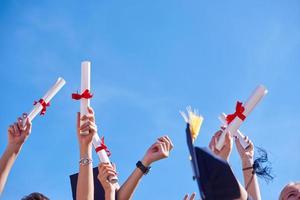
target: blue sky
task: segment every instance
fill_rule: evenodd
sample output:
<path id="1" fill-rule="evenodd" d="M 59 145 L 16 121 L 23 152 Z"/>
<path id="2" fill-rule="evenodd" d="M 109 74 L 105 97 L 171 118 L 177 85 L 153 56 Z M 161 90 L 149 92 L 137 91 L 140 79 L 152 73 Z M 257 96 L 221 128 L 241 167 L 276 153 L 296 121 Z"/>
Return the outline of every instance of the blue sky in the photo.
<path id="1" fill-rule="evenodd" d="M 133 199 L 180 199 L 188 192 L 197 191 L 196 183 L 192 181 L 192 171 L 190 166 L 184 133 L 185 125 L 178 111 L 190 105 L 198 109 L 205 119 L 201 132 L 196 144 L 205 147 L 220 124 L 217 118 L 221 112 L 232 113 L 236 100 L 244 101 L 258 84 L 263 83 L 269 89 L 269 93 L 243 124 L 241 130 L 253 140 L 255 144 L 268 150 L 276 179 L 268 185 L 260 180 L 263 199 L 276 199 L 282 187 L 291 180 L 300 180 L 299 132 L 300 128 L 300 86 L 299 82 L 300 64 L 300 2 L 296 0 L 286 1 L 199 1 L 192 0 L 155 1 L 57 1 L 32 1 L 2 0 L 0 8 L 0 73 L 2 94 L 0 109 L 0 152 L 4 151 L 7 141 L 7 128 L 21 113 L 30 111 L 33 100 L 40 98 L 55 81 L 58 76 L 64 77 L 68 83 L 54 99 L 45 116 L 36 118 L 33 122 L 32 134 L 24 146 L 12 170 L 3 195 L 3 199 L 18 199 L 34 191 L 43 192 L 52 199 L 72 199 L 68 176 L 78 170 L 79 153 L 75 130 L 76 113 L 79 109 L 79 103 L 71 100 L 69 95 L 80 87 L 80 61 L 87 59 L 92 60 L 92 89 L 95 95 L 92 101 L 98 126 L 112 152 L 112 159 L 118 166 L 120 183 L 124 182 L 146 150 L 159 135 L 168 134 L 174 142 L 175 147 L 169 158 L 154 164 L 151 173 L 143 179 Z M 242 182 L 240 161 L 234 148 L 230 161 L 235 173 Z M 94 154 L 94 166 L 99 162 Z"/>

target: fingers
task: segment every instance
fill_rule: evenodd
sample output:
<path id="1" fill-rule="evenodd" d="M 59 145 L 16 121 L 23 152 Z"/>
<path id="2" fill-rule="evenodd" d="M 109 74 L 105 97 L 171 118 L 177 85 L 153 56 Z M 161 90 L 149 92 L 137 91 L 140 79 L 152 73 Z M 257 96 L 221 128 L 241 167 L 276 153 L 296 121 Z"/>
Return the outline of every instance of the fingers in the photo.
<path id="1" fill-rule="evenodd" d="M 248 147 L 251 152 L 254 148 L 254 145 L 252 141 L 250 139 L 249 141 L 249 147 L 248 145 L 247 149 Z"/>
<path id="2" fill-rule="evenodd" d="M 88 120 L 94 122 L 95 120 L 93 115 L 83 115 L 85 116 L 81 117 L 81 121 L 85 121 Z"/>
<path id="3" fill-rule="evenodd" d="M 224 145 L 231 146 L 232 144 L 232 137 L 230 133 L 228 131 L 225 136 L 225 141 Z"/>
<path id="4" fill-rule="evenodd" d="M 157 143 L 158 143 L 162 144 L 163 148 L 163 150 L 168 151 L 169 151 L 170 147 L 170 146 L 169 142 L 164 138 L 162 137 L 158 139 Z"/>
<path id="5" fill-rule="evenodd" d="M 236 146 L 238 150 L 239 151 L 243 150 L 243 148 L 238 137 L 237 139 L 236 137 L 235 142 Z"/>
<path id="6" fill-rule="evenodd" d="M 17 118 L 17 123 L 19 130 L 23 130 L 22 131 L 24 130 L 23 123 L 23 119 L 20 117 Z"/>
<path id="7" fill-rule="evenodd" d="M 213 135 L 209 144 L 209 149 L 210 147 L 211 151 L 214 151 L 215 145 L 215 138 Z"/>
<path id="8" fill-rule="evenodd" d="M 84 132 L 95 133 L 97 132 L 97 128 L 96 124 L 90 121 L 89 121 L 85 123 L 80 127 L 80 132 Z"/>
<path id="9" fill-rule="evenodd" d="M 94 115 L 94 110 L 91 108 L 93 107 L 89 107 L 87 108 L 89 113 L 93 115 Z"/>
<path id="10" fill-rule="evenodd" d="M 162 142 L 158 142 L 154 143 L 151 147 L 151 152 L 157 155 L 157 159 L 161 159 L 167 157 L 168 157 L 168 151 L 166 149 L 167 147 L 165 146 L 167 145 Z"/>
<path id="11" fill-rule="evenodd" d="M 214 135 L 214 136 L 218 141 L 223 131 L 222 130 L 218 130 Z"/>
<path id="12" fill-rule="evenodd" d="M 189 195 L 187 194 L 185 195 L 183 200 L 188 200 Z"/>
<path id="13" fill-rule="evenodd" d="M 196 194 L 194 191 L 190 197 L 190 199 L 188 194 L 187 193 L 184 197 L 184 200 L 194 200 L 196 195 Z"/>
<path id="14" fill-rule="evenodd" d="M 115 176 L 117 174 L 113 167 L 113 166 L 108 163 L 100 163 L 98 167 L 99 175 L 98 174 L 98 179 L 102 182 L 106 182 L 108 181 L 108 177 L 113 176 Z"/>
<path id="15" fill-rule="evenodd" d="M 196 194 L 197 193 L 193 192 L 190 198 L 190 200 L 194 200 L 196 195 Z"/>
<path id="16" fill-rule="evenodd" d="M 158 137 L 158 141 L 163 142 L 167 145 L 167 150 L 170 151 L 174 146 L 172 142 L 168 136 L 163 136 L 159 138 Z"/>
<path id="17" fill-rule="evenodd" d="M 14 123 L 13 128 L 15 136 L 16 135 L 20 136 L 21 134 L 21 133 L 18 127 L 17 123 Z"/>
<path id="18" fill-rule="evenodd" d="M 14 129 L 12 125 L 10 125 L 8 129 L 9 134 L 13 135 L 14 133 Z"/>
<path id="19" fill-rule="evenodd" d="M 248 141 L 247 139 L 247 143 L 248 145 L 246 149 L 248 151 L 253 151 L 254 147 L 253 143 L 250 139 L 249 140 L 247 136 Z"/>
<path id="20" fill-rule="evenodd" d="M 219 131 L 217 131 L 211 139 L 209 146 L 209 147 L 213 152 L 218 153 L 219 152 L 215 147 L 219 137 L 220 137 L 220 136 L 222 132 L 220 129 Z"/>

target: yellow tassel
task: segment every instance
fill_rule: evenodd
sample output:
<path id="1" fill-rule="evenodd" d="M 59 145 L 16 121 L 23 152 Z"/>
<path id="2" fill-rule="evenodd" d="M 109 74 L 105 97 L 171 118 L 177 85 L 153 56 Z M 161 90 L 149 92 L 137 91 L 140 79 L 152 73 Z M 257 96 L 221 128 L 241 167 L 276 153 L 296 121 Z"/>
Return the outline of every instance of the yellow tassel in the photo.
<path id="1" fill-rule="evenodd" d="M 200 131 L 201 126 L 204 118 L 200 115 L 198 113 L 196 110 L 192 110 L 192 108 L 191 107 L 187 107 L 187 114 L 181 111 L 180 112 L 186 122 L 187 123 L 189 124 L 191 136 L 192 136 L 193 142 L 197 138 Z"/>

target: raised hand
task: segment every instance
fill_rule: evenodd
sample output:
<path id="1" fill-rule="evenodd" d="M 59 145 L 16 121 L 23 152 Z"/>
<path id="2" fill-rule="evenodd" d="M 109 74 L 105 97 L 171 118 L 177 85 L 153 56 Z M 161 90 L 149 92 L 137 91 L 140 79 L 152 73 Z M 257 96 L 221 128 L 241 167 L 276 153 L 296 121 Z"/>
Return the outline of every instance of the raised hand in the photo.
<path id="1" fill-rule="evenodd" d="M 16 122 L 8 127 L 8 147 L 12 149 L 15 152 L 19 152 L 19 151 L 31 132 L 31 127 L 32 125 L 28 118 L 26 113 L 25 113 L 21 116 L 23 117 L 18 117 Z M 23 125 L 23 121 L 26 120 L 26 122 L 24 126 Z"/>
<path id="2" fill-rule="evenodd" d="M 143 164 L 147 166 L 156 161 L 168 157 L 170 152 L 174 146 L 172 142 L 168 136 L 163 136 L 159 138 L 158 138 L 156 142 L 148 149 L 142 161 Z"/>
<path id="3" fill-rule="evenodd" d="M 105 191 L 106 192 L 111 192 L 116 190 L 116 184 L 112 184 L 108 179 L 108 177 L 117 175 L 116 168 L 115 164 L 110 165 L 109 163 L 100 163 L 98 166 L 98 170 L 99 172 L 98 177 L 97 177 Z"/>
<path id="4" fill-rule="evenodd" d="M 216 144 L 220 137 L 222 132 L 222 130 L 220 130 L 215 133 L 210 142 L 209 147 L 216 155 L 227 161 L 228 161 L 232 150 L 232 144 L 233 146 L 232 137 L 231 135 L 228 131 L 225 136 L 225 140 L 224 145 L 220 151 L 216 148 Z"/>
<path id="5" fill-rule="evenodd" d="M 240 143 L 239 139 L 237 137 L 235 140 L 236 147 L 241 158 L 243 164 L 251 166 L 253 164 L 254 154 L 254 146 L 251 140 L 246 136 L 245 136 L 244 140 L 249 144 L 247 148 L 245 150 Z"/>
<path id="6" fill-rule="evenodd" d="M 91 147 L 93 137 L 96 132 L 97 134 L 97 127 L 95 123 L 95 118 L 93 109 L 90 107 L 88 107 L 88 110 L 89 114 L 87 115 L 85 115 L 80 118 L 80 113 L 77 113 L 77 134 L 80 146 L 85 147 Z M 85 121 L 85 123 L 80 126 L 80 121 Z M 81 134 L 82 132 L 86 132 L 89 133 L 85 135 Z"/>

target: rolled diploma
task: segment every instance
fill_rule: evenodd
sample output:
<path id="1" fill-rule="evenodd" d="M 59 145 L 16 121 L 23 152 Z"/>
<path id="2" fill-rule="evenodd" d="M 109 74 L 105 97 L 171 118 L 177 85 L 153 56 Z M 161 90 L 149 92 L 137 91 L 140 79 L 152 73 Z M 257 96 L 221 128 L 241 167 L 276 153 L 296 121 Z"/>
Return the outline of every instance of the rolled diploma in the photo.
<path id="1" fill-rule="evenodd" d="M 90 79 L 91 63 L 88 61 L 83 61 L 81 64 L 81 95 L 87 88 L 90 92 Z M 80 109 L 81 117 L 88 114 L 88 110 L 87 107 L 90 106 L 90 99 L 88 99 L 82 98 L 80 102 Z M 80 134 L 85 135 L 89 134 L 89 132 L 80 132 Z M 87 121 L 80 121 L 81 124 L 79 125 L 82 125 Z"/>
<path id="2" fill-rule="evenodd" d="M 244 105 L 245 110 L 244 110 L 243 114 L 247 117 L 254 108 L 260 101 L 263 97 L 268 92 L 266 88 L 262 85 L 259 85 L 252 94 L 249 98 Z M 243 121 L 238 117 L 235 117 L 235 118 L 226 128 L 222 133 L 218 141 L 217 140 L 216 148 L 219 150 L 221 150 L 224 144 L 225 138 L 225 134 L 229 131 L 230 133 L 234 133 L 238 130 L 241 125 Z"/>
<path id="3" fill-rule="evenodd" d="M 111 163 L 108 157 L 107 152 L 103 149 L 101 150 L 97 152 L 96 152 L 100 160 L 100 162 L 102 162 L 107 163 L 111 165 Z M 95 149 L 100 146 L 101 146 L 101 140 L 98 134 L 96 133 L 93 138 L 92 142 Z M 118 180 L 117 176 L 109 176 L 108 178 L 111 183 L 115 183 L 119 181 Z"/>
<path id="4" fill-rule="evenodd" d="M 47 92 L 43 97 L 42 99 L 46 102 L 44 103 L 49 103 L 51 100 L 65 84 L 66 83 L 64 79 L 60 77 L 59 77 L 55 84 Z M 27 118 L 31 121 L 40 113 L 43 107 L 42 106 L 40 103 L 37 103 L 29 114 Z M 26 124 L 26 120 L 24 120 L 23 123 L 24 126 Z"/>
<path id="5" fill-rule="evenodd" d="M 239 131 L 241 130 L 236 130 L 238 131 L 232 133 L 231 132 L 232 136 L 236 136 L 238 138 L 241 145 L 245 150 L 248 146 L 249 146 L 247 142 L 245 140 L 245 136 Z M 226 114 L 224 113 L 222 113 L 219 117 L 219 119 L 223 125 L 227 126 Z"/>

